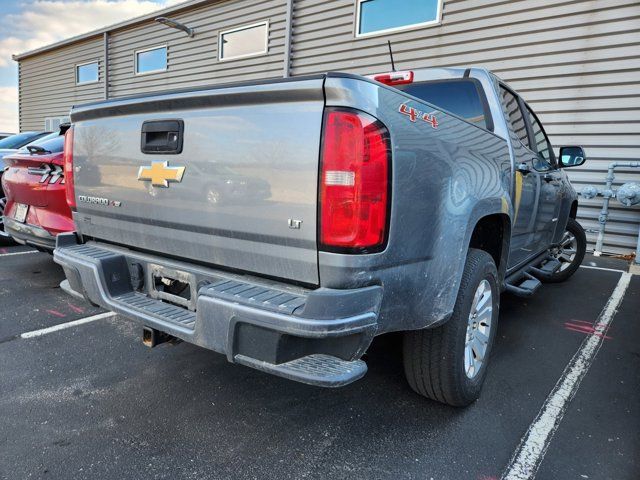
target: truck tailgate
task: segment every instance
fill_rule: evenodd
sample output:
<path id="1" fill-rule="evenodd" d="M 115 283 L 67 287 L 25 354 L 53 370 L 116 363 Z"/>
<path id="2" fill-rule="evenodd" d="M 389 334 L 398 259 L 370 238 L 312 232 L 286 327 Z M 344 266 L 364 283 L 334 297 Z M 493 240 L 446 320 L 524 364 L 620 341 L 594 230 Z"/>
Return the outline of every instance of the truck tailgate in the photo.
<path id="1" fill-rule="evenodd" d="M 77 209 L 74 215 L 79 234 L 173 257 L 310 284 L 318 284 L 316 223 L 318 162 L 324 101 L 322 76 L 302 80 L 187 91 L 99 103 L 74 108 L 71 116 L 74 127 L 73 155 Z M 172 148 L 182 142 L 181 152 L 172 154 L 153 151 L 168 138 Z M 172 137 L 177 130 L 180 138 Z"/>

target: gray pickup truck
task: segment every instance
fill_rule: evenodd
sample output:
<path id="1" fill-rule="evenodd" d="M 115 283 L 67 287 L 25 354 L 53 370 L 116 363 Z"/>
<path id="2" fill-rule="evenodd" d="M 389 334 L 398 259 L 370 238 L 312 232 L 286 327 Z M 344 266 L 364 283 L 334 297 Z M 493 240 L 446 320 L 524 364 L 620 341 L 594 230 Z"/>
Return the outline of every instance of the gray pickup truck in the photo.
<path id="1" fill-rule="evenodd" d="M 181 339 L 226 355 L 229 361 L 293 380 L 324 387 L 342 386 L 361 378 L 368 368 L 361 358 L 376 335 L 402 330 L 405 373 L 411 388 L 424 396 L 455 406 L 467 405 L 479 396 L 496 333 L 500 293 L 529 296 L 545 281 L 564 281 L 580 266 L 586 247 L 584 232 L 575 220 L 578 200 L 563 168 L 582 164 L 586 158 L 581 147 L 562 147 L 557 158 L 543 128 L 530 106 L 500 79 L 484 69 L 435 68 L 365 77 L 340 73 L 129 97 L 74 107 L 71 113 L 73 126 L 66 137 L 65 182 L 77 232 L 58 236 L 55 259 L 66 271 L 65 291 L 143 324 L 143 341 L 149 346 Z"/>

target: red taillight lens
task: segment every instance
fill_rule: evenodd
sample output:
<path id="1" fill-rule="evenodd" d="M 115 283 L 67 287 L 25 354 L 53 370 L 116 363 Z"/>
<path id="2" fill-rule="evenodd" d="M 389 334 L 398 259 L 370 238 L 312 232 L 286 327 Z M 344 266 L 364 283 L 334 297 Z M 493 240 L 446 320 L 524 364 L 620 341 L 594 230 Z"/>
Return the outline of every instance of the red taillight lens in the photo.
<path id="1" fill-rule="evenodd" d="M 73 157 L 73 142 L 74 130 L 72 125 L 65 134 L 63 158 L 64 160 L 64 170 L 65 186 L 66 200 L 70 208 L 75 208 L 76 206 L 74 182 Z"/>
<path id="2" fill-rule="evenodd" d="M 374 118 L 363 113 L 343 110 L 330 110 L 325 113 L 323 147 L 321 156 L 320 203 L 320 243 L 323 248 L 328 249 L 353 250 L 363 252 L 379 250 L 384 245 L 387 234 L 389 191 L 390 153 L 389 133 L 385 126 Z"/>
<path id="3" fill-rule="evenodd" d="M 372 78 L 377 81 L 384 84 L 392 86 L 399 85 L 409 84 L 413 83 L 414 77 L 414 71 L 400 71 L 398 72 L 394 72 L 382 74 L 373 75 Z"/>

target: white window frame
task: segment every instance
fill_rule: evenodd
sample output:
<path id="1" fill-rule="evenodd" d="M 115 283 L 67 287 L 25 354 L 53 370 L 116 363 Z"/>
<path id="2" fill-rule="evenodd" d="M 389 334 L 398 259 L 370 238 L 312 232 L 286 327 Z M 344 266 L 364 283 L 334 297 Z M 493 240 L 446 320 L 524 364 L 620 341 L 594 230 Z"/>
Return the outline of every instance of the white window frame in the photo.
<path id="1" fill-rule="evenodd" d="M 99 83 L 100 81 L 100 61 L 98 59 L 80 63 L 74 64 L 75 85 L 85 85 Z M 83 82 L 78 81 L 79 76 L 78 73 L 78 68 L 82 66 L 94 64 L 95 63 L 98 67 L 98 75 L 96 80 L 87 81 Z"/>
<path id="2" fill-rule="evenodd" d="M 160 44 L 162 45 L 157 45 L 148 48 L 140 49 L 134 51 L 134 74 L 137 76 L 166 72 L 168 69 L 168 59 L 169 49 L 167 44 Z M 151 70 L 143 72 L 138 72 L 138 55 L 141 53 L 161 49 L 163 48 L 167 49 L 166 50 L 165 67 L 160 69 Z"/>
<path id="3" fill-rule="evenodd" d="M 367 33 L 360 33 L 361 9 L 361 4 L 370 1 L 376 1 L 374 0 L 356 0 L 356 16 L 354 36 L 357 38 L 368 37 L 383 35 L 390 33 L 412 30 L 427 27 L 440 25 L 442 22 L 442 18 L 443 0 L 437 0 L 438 2 L 436 17 L 434 20 L 397 27 L 390 28 Z"/>
<path id="4" fill-rule="evenodd" d="M 239 26 L 219 32 L 218 39 L 218 60 L 220 62 L 245 58 L 260 56 L 268 54 L 268 45 L 270 30 L 270 24 L 269 20 L 265 20 L 265 21 Z M 258 27 L 261 26 L 266 26 L 266 32 L 264 44 L 264 48 L 262 51 L 253 53 L 228 57 L 223 57 L 223 48 L 222 39 L 224 35 L 252 28 Z"/>

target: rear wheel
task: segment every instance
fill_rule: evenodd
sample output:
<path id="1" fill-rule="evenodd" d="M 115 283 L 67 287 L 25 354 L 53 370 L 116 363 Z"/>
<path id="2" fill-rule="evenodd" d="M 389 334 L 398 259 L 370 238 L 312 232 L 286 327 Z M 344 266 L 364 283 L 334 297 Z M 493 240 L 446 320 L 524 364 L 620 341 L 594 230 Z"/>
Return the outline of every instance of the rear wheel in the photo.
<path id="1" fill-rule="evenodd" d="M 403 351 L 405 374 L 412 389 L 421 395 L 452 406 L 465 406 L 478 399 L 487 371 L 487 366 L 497 327 L 499 299 L 498 278 L 496 266 L 491 256 L 486 252 L 470 248 L 467 258 L 454 311 L 448 322 L 437 328 L 406 332 L 404 336 Z"/>
<path id="2" fill-rule="evenodd" d="M 570 218 L 560 243 L 549 251 L 551 257 L 558 259 L 561 263 L 560 268 L 553 274 L 543 277 L 542 280 L 546 282 L 553 283 L 563 282 L 575 273 L 583 261 L 586 251 L 586 236 L 583 228 L 576 220 Z"/>

